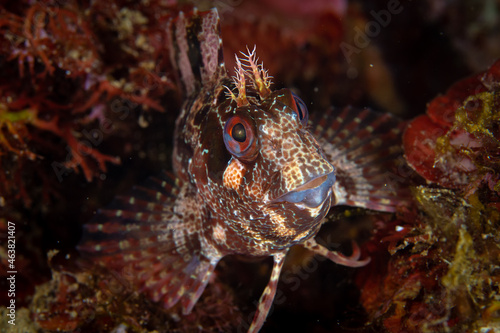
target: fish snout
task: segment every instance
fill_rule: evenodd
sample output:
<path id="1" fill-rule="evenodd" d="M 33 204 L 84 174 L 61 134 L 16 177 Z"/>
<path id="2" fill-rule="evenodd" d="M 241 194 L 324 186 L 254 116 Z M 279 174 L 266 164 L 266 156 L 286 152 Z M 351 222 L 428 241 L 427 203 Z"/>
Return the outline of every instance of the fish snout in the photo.
<path id="1" fill-rule="evenodd" d="M 312 208 L 317 207 L 324 203 L 331 195 L 332 191 L 332 187 L 335 181 L 335 172 L 332 171 L 328 173 L 318 176 L 289 192 L 273 200 L 273 202 L 286 202 L 303 205 Z"/>

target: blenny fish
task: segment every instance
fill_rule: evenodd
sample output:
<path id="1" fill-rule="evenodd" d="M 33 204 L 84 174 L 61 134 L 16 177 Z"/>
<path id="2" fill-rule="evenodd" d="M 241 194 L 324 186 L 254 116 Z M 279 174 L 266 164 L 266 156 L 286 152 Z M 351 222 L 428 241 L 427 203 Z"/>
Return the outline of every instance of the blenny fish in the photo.
<path id="1" fill-rule="evenodd" d="M 230 77 L 224 65 L 218 15 L 216 10 L 201 13 L 196 11 L 188 14 L 181 13 L 171 24 L 170 33 L 171 58 L 176 67 L 186 98 L 175 126 L 173 161 L 173 173 L 150 179 L 145 185 L 134 188 L 130 195 L 117 198 L 108 208 L 100 210 L 92 221 L 84 227 L 84 237 L 78 248 L 81 252 L 120 274 L 167 309 L 179 303 L 184 314 L 190 313 L 203 292 L 218 262 L 225 256 L 235 254 L 258 257 L 273 256 L 274 262 L 270 279 L 261 297 L 249 332 L 259 332 L 271 307 L 286 254 L 292 246 L 299 245 L 338 264 L 353 267 L 367 265 L 369 258 L 361 260 L 359 247 L 354 242 L 352 256 L 345 256 L 316 243 L 314 239 L 331 207 L 337 205 L 355 206 L 392 213 L 402 201 L 398 196 L 398 184 L 388 175 L 390 166 L 401 153 L 399 142 L 402 125 L 391 115 L 379 115 L 369 110 L 344 109 L 339 111 L 330 110 L 311 121 L 305 103 L 289 89 L 273 90 L 270 76 L 257 59 L 255 49 L 236 58 L 235 77 Z"/>

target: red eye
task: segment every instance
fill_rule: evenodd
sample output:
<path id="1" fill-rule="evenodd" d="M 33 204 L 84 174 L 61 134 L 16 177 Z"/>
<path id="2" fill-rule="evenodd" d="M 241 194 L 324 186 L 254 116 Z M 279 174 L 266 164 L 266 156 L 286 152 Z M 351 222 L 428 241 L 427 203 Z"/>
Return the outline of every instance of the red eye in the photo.
<path id="1" fill-rule="evenodd" d="M 244 161 L 252 161 L 256 156 L 258 152 L 257 141 L 253 124 L 253 122 L 245 117 L 239 115 L 235 115 L 228 120 L 225 125 L 223 138 L 226 147 L 229 152 L 236 157 Z"/>
<path id="2" fill-rule="evenodd" d="M 294 110 L 296 113 L 299 119 L 303 125 L 307 125 L 308 119 L 308 111 L 307 107 L 301 98 L 300 98 L 292 92 L 292 94 L 295 104 Z"/>

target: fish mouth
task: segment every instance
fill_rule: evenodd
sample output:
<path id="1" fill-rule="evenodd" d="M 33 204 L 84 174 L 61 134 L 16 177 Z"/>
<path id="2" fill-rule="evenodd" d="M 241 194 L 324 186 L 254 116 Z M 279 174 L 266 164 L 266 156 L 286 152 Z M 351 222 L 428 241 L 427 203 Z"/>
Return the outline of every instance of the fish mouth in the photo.
<path id="1" fill-rule="evenodd" d="M 335 175 L 333 171 L 332 173 L 317 177 L 312 180 L 281 196 L 273 200 L 273 202 L 287 202 L 297 204 L 299 203 L 311 208 L 317 207 L 325 201 L 330 194 L 333 185 L 335 181 Z"/>

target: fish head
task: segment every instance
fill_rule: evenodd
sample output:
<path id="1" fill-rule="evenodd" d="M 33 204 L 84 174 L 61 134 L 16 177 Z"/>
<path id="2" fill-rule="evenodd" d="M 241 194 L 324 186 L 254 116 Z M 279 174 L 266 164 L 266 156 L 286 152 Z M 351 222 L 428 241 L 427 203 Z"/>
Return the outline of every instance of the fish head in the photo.
<path id="1" fill-rule="evenodd" d="M 286 88 L 272 93 L 258 106 L 245 106 L 243 112 L 237 113 L 226 122 L 224 133 L 224 141 L 227 149 L 233 154 L 224 173 L 223 180 L 227 187 L 238 189 L 241 185 L 241 194 L 248 200 L 259 203 L 262 210 L 267 216 L 269 224 L 275 224 L 280 229 L 290 229 L 288 234 L 295 234 L 300 230 L 304 232 L 310 231 L 312 226 L 318 223 L 330 205 L 333 185 L 335 178 L 334 168 L 326 159 L 319 144 L 307 127 L 308 111 L 303 101 Z M 241 142 L 241 132 L 244 127 L 248 140 Z"/>
<path id="2" fill-rule="evenodd" d="M 307 109 L 304 103 L 287 88 L 270 93 L 264 100 L 256 101 L 240 106 L 234 99 L 220 106 L 214 116 L 212 125 L 207 124 L 205 133 L 211 133 L 203 138 L 199 153 L 205 157 L 192 163 L 192 167 L 197 170 L 200 188 L 206 202 L 216 216 L 220 216 L 225 226 L 243 238 L 251 239 L 250 243 L 261 242 L 272 245 L 277 249 L 290 246 L 314 235 L 319 228 L 321 221 L 330 208 L 332 197 L 332 187 L 335 181 L 335 170 L 325 157 L 320 146 L 307 127 Z M 239 248 L 234 243 L 230 248 Z"/>

